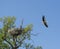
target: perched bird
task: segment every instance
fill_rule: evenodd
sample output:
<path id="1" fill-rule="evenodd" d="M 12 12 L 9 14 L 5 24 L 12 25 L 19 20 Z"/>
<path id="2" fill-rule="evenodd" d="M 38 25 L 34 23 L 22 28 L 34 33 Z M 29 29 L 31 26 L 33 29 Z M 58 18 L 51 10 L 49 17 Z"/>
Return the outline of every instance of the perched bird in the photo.
<path id="1" fill-rule="evenodd" d="M 23 20 L 19 28 L 12 28 L 8 30 L 8 34 L 9 33 L 13 36 L 17 36 L 21 34 L 23 30 L 22 26 L 23 24 Z"/>
<path id="2" fill-rule="evenodd" d="M 42 16 L 42 20 L 44 25 L 48 28 L 48 25 L 46 21 L 45 16 Z"/>
<path id="3" fill-rule="evenodd" d="M 17 36 L 21 34 L 22 33 L 22 29 L 18 28 L 12 28 L 8 30 L 8 34 L 9 33 L 14 36 Z"/>

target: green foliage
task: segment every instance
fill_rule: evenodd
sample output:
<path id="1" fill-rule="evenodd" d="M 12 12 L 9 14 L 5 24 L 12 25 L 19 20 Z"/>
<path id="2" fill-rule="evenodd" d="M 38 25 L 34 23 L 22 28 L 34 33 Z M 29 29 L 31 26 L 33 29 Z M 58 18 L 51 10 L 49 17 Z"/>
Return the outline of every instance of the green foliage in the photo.
<path id="1" fill-rule="evenodd" d="M 27 43 L 25 45 L 25 43 L 26 39 L 30 40 L 31 34 L 30 34 L 32 30 L 33 25 L 31 24 L 30 24 L 23 28 L 23 29 L 20 35 L 15 36 L 15 37 L 9 33 L 8 32 L 9 29 L 16 28 L 16 27 L 15 23 L 16 19 L 13 15 L 12 17 L 8 16 L 9 17 L 4 16 L 3 18 L 0 18 L 0 21 L 3 25 L 1 29 L 0 27 L 0 49 L 18 49 L 20 47 L 24 47 L 24 44 L 26 49 L 42 49 L 38 47 L 36 48 L 34 46 Z M 17 33 L 18 33 L 18 32 L 17 31 Z"/>

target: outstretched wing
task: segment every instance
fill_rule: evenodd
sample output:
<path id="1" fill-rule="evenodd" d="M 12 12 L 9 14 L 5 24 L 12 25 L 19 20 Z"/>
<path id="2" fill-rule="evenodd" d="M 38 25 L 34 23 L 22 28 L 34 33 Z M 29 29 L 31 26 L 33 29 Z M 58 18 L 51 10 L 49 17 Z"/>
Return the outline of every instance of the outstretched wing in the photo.
<path id="1" fill-rule="evenodd" d="M 42 20 L 44 25 L 48 28 L 47 22 L 46 21 L 45 16 L 42 16 Z"/>

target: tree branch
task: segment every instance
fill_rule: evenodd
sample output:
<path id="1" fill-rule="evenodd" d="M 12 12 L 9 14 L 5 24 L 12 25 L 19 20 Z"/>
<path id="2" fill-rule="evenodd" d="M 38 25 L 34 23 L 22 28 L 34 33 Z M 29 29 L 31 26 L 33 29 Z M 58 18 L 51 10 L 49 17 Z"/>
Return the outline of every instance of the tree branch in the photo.
<path id="1" fill-rule="evenodd" d="M 10 42 L 5 39 L 5 40 L 13 49 L 13 46 Z"/>
<path id="2" fill-rule="evenodd" d="M 19 48 L 17 47 L 21 46 L 21 44 L 25 38 L 25 37 L 19 42 L 20 41 L 16 41 L 20 43 L 16 48 Z"/>

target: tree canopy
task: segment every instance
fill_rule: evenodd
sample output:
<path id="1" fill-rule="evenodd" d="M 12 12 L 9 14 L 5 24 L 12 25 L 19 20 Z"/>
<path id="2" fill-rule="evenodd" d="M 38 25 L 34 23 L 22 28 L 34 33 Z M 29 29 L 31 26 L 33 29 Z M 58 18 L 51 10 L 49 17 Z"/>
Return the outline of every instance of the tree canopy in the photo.
<path id="1" fill-rule="evenodd" d="M 15 22 L 16 22 L 16 18 L 14 16 L 10 17 L 12 16 L 5 17 L 7 16 L 2 17 L 4 18 L 0 18 L 0 23 L 1 21 L 2 27 L 0 29 L 0 49 L 18 49 L 20 47 L 24 47 L 26 49 L 42 49 L 42 47 L 41 46 L 33 47 L 35 46 L 30 44 L 32 43 L 28 43 L 24 42 L 27 40 L 25 39 L 30 40 L 31 40 L 31 34 L 30 34 L 32 30 L 33 25 L 31 24 L 28 25 L 23 28 L 22 25 L 23 21 L 21 22 L 21 26 L 19 23 L 20 27 L 18 28 L 17 29 Z"/>

